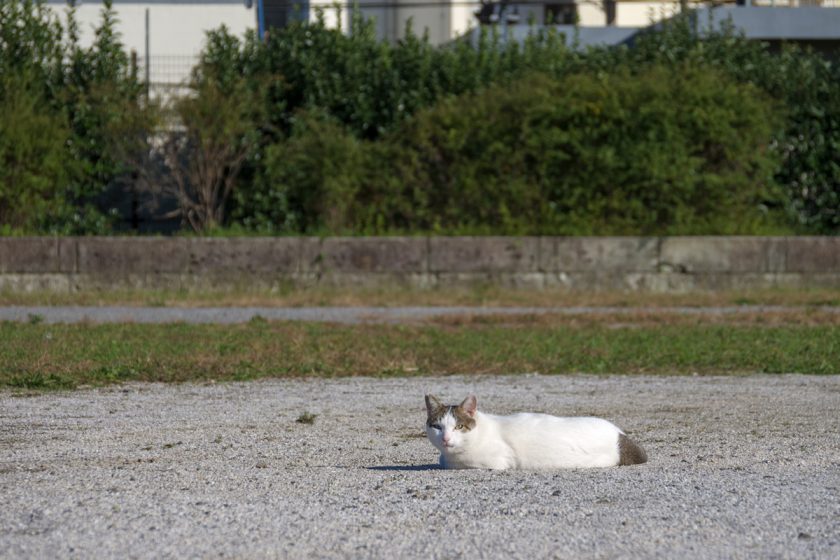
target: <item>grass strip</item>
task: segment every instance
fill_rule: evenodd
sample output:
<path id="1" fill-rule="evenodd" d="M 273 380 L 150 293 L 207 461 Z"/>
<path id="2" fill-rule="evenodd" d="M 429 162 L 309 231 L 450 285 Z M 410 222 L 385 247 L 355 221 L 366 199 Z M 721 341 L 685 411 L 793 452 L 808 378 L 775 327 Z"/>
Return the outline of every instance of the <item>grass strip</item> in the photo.
<path id="1" fill-rule="evenodd" d="M 342 325 L 253 321 L 241 325 L 135 324 L 103 325 L 84 324 L 64 325 L 0 323 L 0 386 L 22 389 L 48 390 L 133 381 L 165 382 L 246 380 L 267 377 L 389 376 L 537 372 L 547 374 L 573 373 L 668 374 L 806 373 L 831 374 L 840 372 L 840 329 L 835 323 L 765 324 L 760 322 L 731 324 L 708 322 L 692 318 L 617 323 L 609 318 L 558 318 L 554 321 L 511 321 L 507 317 L 498 321 L 401 325 Z"/>

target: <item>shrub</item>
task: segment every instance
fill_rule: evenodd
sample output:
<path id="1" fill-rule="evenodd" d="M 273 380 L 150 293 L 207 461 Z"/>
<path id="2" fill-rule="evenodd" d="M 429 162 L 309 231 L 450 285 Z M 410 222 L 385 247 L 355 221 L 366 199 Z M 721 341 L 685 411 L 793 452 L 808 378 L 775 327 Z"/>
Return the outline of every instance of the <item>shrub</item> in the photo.
<path id="1" fill-rule="evenodd" d="M 840 166 L 836 163 L 840 140 L 840 66 L 837 62 L 795 45 L 783 45 L 778 51 L 761 42 L 746 40 L 725 24 L 719 29 L 710 29 L 707 22 L 698 20 L 696 14 L 690 13 L 660 25 L 655 31 L 643 34 L 631 49 L 617 49 L 610 52 L 611 63 L 638 69 L 653 64 L 701 63 L 715 68 L 737 82 L 754 85 L 776 100 L 785 117 L 775 132 L 776 149 L 783 158 L 775 179 L 783 186 L 791 224 L 802 232 L 829 234 L 840 232 Z"/>
<path id="2" fill-rule="evenodd" d="M 254 33 L 249 33 L 241 40 L 233 36 L 223 27 L 209 34 L 202 61 L 205 71 L 223 81 L 239 75 L 258 84 L 272 83 L 266 90 L 265 103 L 275 131 L 289 134 L 296 114 L 302 109 L 315 109 L 330 116 L 359 138 L 374 139 L 393 129 L 419 109 L 430 106 L 442 97 L 460 94 L 495 82 L 508 80 L 526 70 L 546 70 L 559 68 L 570 53 L 556 34 L 549 31 L 535 35 L 521 48 L 514 42 L 504 47 L 495 31 L 485 31 L 474 46 L 463 39 L 452 45 L 434 47 L 423 37 L 418 37 L 408 25 L 404 38 L 394 44 L 376 40 L 372 21 L 365 21 L 356 13 L 352 18 L 349 34 L 327 27 L 322 18 L 314 23 L 293 23 L 283 29 L 272 29 L 266 41 L 261 43 Z"/>
<path id="3" fill-rule="evenodd" d="M 655 66 L 637 77 L 621 71 L 597 77 L 578 73 L 560 81 L 540 75 L 447 100 L 418 113 L 397 130 L 378 141 L 358 141 L 331 120 L 303 115 L 290 138 L 269 148 L 263 182 L 244 213 L 261 217 L 248 224 L 264 231 L 269 223 L 287 232 L 369 233 L 422 232 L 485 234 L 645 234 L 756 233 L 779 228 L 780 194 L 771 176 L 778 160 L 768 148 L 776 120 L 773 104 L 754 87 L 736 84 L 710 68 L 686 66 L 678 70 Z"/>
<path id="4" fill-rule="evenodd" d="M 251 189 L 237 191 L 235 217 L 247 228 L 264 234 L 281 233 L 299 233 L 340 232 L 352 225 L 347 206 L 356 197 L 364 178 L 366 164 L 374 164 L 367 159 L 362 143 L 350 134 L 334 120 L 320 112 L 300 112 L 294 120 L 292 131 L 288 138 L 267 147 L 262 170 Z"/>
<path id="5" fill-rule="evenodd" d="M 138 179 L 140 190 L 151 194 L 155 203 L 165 198 L 174 200 L 177 208 L 167 216 L 178 217 L 196 233 L 209 233 L 225 224 L 228 203 L 238 184 L 239 172 L 254 149 L 259 135 L 254 129 L 258 120 L 254 112 L 255 103 L 241 80 L 223 87 L 219 81 L 195 79 L 191 85 L 191 93 L 175 100 L 172 107 L 172 113 L 179 125 L 159 134 L 159 145 L 133 151 L 141 157 L 134 164 Z M 145 143 L 140 139 L 138 148 Z"/>
<path id="6" fill-rule="evenodd" d="M 0 103 L 5 108 L 0 114 L 1 143 L 6 155 L 0 188 L 7 203 L 15 207 L 6 211 L 1 225 L 7 233 L 100 233 L 109 230 L 109 209 L 97 207 L 99 198 L 108 186 L 126 171 L 126 165 L 116 155 L 124 152 L 122 135 L 113 134 L 127 113 L 141 111 L 141 87 L 114 30 L 115 21 L 110 1 L 106 1 L 101 24 L 95 31 L 95 43 L 87 49 L 80 48 L 73 8 L 67 11 L 67 27 L 62 27 L 57 17 L 40 1 L 0 0 Z M 23 112 L 15 115 L 14 108 Z"/>
<path id="7" fill-rule="evenodd" d="M 376 41 L 372 24 L 354 15 L 349 35 L 326 27 L 323 21 L 293 24 L 261 41 L 252 32 L 239 39 L 223 28 L 210 33 L 188 97 L 176 104 L 184 133 L 170 136 L 162 157 L 150 158 L 157 118 L 114 31 L 115 17 L 107 0 L 93 46 L 81 49 L 72 8 L 64 28 L 40 0 L 0 1 L 0 227 L 6 233 L 99 233 L 109 231 L 110 210 L 100 206 L 102 192 L 132 171 L 169 169 L 152 182 L 180 200 L 180 213 L 200 232 L 231 225 L 265 233 L 380 233 L 403 232 L 476 233 L 755 233 L 782 231 L 840 233 L 840 66 L 812 53 L 791 47 L 774 52 L 727 29 L 712 31 L 690 14 L 664 23 L 636 38 L 632 47 L 569 50 L 556 32 L 539 31 L 522 43 L 503 44 L 494 30 L 483 30 L 475 44 L 462 40 L 437 48 L 409 30 L 396 44 Z"/>
<path id="8" fill-rule="evenodd" d="M 420 114 L 389 143 L 409 147 L 400 174 L 407 193 L 419 193 L 426 187 L 427 214 L 424 221 L 413 225 L 420 230 L 517 234 L 598 234 L 755 233 L 774 224 L 766 212 L 780 203 L 772 177 L 776 158 L 767 150 L 772 138 L 774 117 L 772 105 L 754 88 L 735 84 L 708 68 L 669 69 L 657 67 L 635 77 L 623 72 L 598 76 L 575 74 L 561 81 L 535 75 L 509 87 L 497 87 L 449 101 Z"/>
<path id="9" fill-rule="evenodd" d="M 47 223 L 60 221 L 74 210 L 56 186 L 68 184 L 79 170 L 74 161 L 67 157 L 65 149 L 71 135 L 67 124 L 60 114 L 42 110 L 44 100 L 38 89 L 24 82 L 3 80 L 0 98 L 0 136 L 0 234 L 5 235 L 21 232 L 39 231 Z"/>
<path id="10" fill-rule="evenodd" d="M 395 45 L 375 42 L 370 25 L 357 19 L 350 35 L 326 28 L 323 23 L 297 24 L 273 34 L 265 45 L 251 35 L 240 43 L 222 35 L 210 35 L 220 75 L 231 65 L 250 80 L 262 75 L 271 81 L 265 101 L 274 128 L 264 138 L 265 147 L 285 140 L 301 108 L 324 114 L 357 138 L 411 143 L 412 149 L 399 155 L 390 147 L 365 144 L 364 153 L 389 151 L 380 167 L 390 169 L 390 174 L 367 174 L 357 199 L 370 201 L 347 209 L 356 227 L 409 231 L 418 226 L 424 231 L 514 232 L 541 228 L 572 233 L 601 233 L 625 231 L 647 229 L 717 233 L 775 231 L 787 211 L 787 227 L 804 232 L 830 233 L 840 231 L 840 169 L 835 160 L 840 138 L 840 74 L 836 64 L 793 47 L 774 53 L 767 45 L 747 40 L 725 27 L 713 31 L 691 14 L 662 24 L 637 38 L 632 47 L 596 48 L 583 51 L 568 50 L 557 35 L 547 30 L 534 34 L 521 45 L 500 43 L 493 31 L 485 31 L 475 45 L 463 40 L 437 49 L 411 33 Z M 467 132 L 466 115 L 476 126 L 497 116 L 492 111 L 523 111 L 518 105 L 502 107 L 480 98 L 481 112 L 451 99 L 496 85 L 495 94 L 504 98 L 506 84 L 515 89 L 523 76 L 536 73 L 584 87 L 581 76 L 625 76 L 622 83 L 632 91 L 633 76 L 682 74 L 690 67 L 708 99 L 698 99 L 693 91 L 670 81 L 670 93 L 702 104 L 704 115 L 685 115 L 648 81 L 648 86 L 661 102 L 650 117 L 671 123 L 649 132 L 664 146 L 674 132 L 699 126 L 698 133 L 711 134 L 719 119 L 729 123 L 727 145 L 699 138 L 722 151 L 725 165 L 712 171 L 711 154 L 641 148 L 635 159 L 613 155 L 631 153 L 642 145 L 634 131 L 649 127 L 649 121 L 634 122 L 631 115 L 611 115 L 576 135 L 566 130 L 568 143 L 584 142 L 548 159 L 516 160 L 524 152 L 505 142 L 523 142 L 524 130 L 509 128 Z M 772 157 L 765 150 L 742 167 L 737 164 L 738 145 L 755 146 L 754 138 L 740 139 L 740 130 L 759 130 L 735 121 L 740 109 L 727 104 L 716 108 L 711 84 L 695 74 L 701 71 L 752 93 L 738 97 L 750 106 L 749 95 L 778 100 L 760 135 L 773 125 L 771 147 L 778 155 L 774 181 L 766 177 Z M 560 166 L 564 156 L 581 169 L 612 173 L 617 184 L 639 181 L 628 202 L 615 195 L 612 210 L 605 206 L 568 208 L 579 202 L 606 204 L 607 185 L 595 186 L 587 173 L 565 173 L 558 184 L 547 168 Z M 308 230 L 324 226 L 320 216 L 303 217 L 304 207 L 293 204 L 295 217 L 267 230 Z M 719 201 L 740 210 L 710 212 L 705 191 L 727 191 L 742 196 Z M 420 111 L 456 103 L 450 114 L 440 108 L 427 124 L 412 120 L 415 137 L 400 127 Z M 253 197 L 263 209 L 277 192 L 258 181 L 238 202 Z M 533 205 L 533 181 L 556 191 L 537 212 Z M 263 172 L 265 159 L 250 162 L 246 174 L 253 177 L 277 176 L 277 169 Z M 236 215 L 266 231 L 266 210 L 248 219 L 243 205 Z M 706 162 L 691 186 L 679 169 L 694 168 L 697 156 Z M 667 207 L 674 199 L 686 200 L 687 192 L 695 192 L 696 209 Z M 462 201 L 482 214 L 467 219 L 449 200 Z M 602 111 L 623 110 L 609 95 L 599 100 Z M 295 189 L 290 182 L 296 171 L 284 171 L 284 189 Z M 751 206 L 750 223 L 741 223 L 743 205 Z M 599 215 L 602 223 L 574 216 L 590 212 Z M 456 142 L 477 142 L 482 148 L 455 147 Z M 444 139 L 436 126 L 446 127 L 448 135 L 470 135 Z M 491 134 L 497 140 L 482 144 L 482 134 Z M 524 170 L 525 163 L 541 166 L 541 171 Z M 300 144 L 302 131 L 296 130 L 292 142 Z M 498 159 L 478 160 L 485 151 Z M 602 194 L 592 199 L 587 193 L 597 188 Z M 544 138 L 530 138 L 529 143 L 549 142 Z M 398 182 L 405 179 L 412 185 L 401 188 Z M 398 170 L 387 164 L 402 161 Z M 631 134 L 623 141 L 617 134 Z"/>

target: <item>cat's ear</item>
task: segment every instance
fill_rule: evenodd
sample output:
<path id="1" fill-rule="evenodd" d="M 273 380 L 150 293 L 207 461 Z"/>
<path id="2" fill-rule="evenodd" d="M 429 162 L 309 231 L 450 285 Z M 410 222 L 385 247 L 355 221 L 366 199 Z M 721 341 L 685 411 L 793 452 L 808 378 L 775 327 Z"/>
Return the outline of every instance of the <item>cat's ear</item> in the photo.
<path id="1" fill-rule="evenodd" d="M 437 398 L 432 395 L 427 394 L 425 397 L 425 401 L 427 409 L 428 414 L 433 414 L 431 413 L 442 406 L 441 402 Z"/>
<path id="2" fill-rule="evenodd" d="M 477 408 L 477 400 L 474 395 L 470 395 L 462 402 L 460 406 L 464 411 L 467 414 L 471 417 L 475 415 Z"/>

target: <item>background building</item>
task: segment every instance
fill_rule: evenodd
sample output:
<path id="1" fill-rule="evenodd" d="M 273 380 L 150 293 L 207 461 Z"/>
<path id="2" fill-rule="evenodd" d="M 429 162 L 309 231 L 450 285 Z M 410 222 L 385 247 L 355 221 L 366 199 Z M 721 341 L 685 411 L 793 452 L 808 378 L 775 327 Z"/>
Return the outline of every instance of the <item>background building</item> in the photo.
<path id="1" fill-rule="evenodd" d="M 319 0 L 114 0 L 113 4 L 118 20 L 117 28 L 127 49 L 136 53 L 142 76 L 147 75 L 153 91 L 159 93 L 170 90 L 185 82 L 203 47 L 206 32 L 224 24 L 234 35 L 241 36 L 248 29 L 263 31 L 283 27 L 293 21 L 315 21 L 320 13 L 328 25 L 349 31 L 352 9 L 356 5 L 363 16 L 374 21 L 378 39 L 395 41 L 403 37 L 409 20 L 416 34 L 427 33 L 431 44 L 442 44 L 476 31 L 482 23 L 499 24 L 505 38 L 520 40 L 536 27 L 552 25 L 564 32 L 568 39 L 574 35 L 580 45 L 616 44 L 630 41 L 639 30 L 677 13 L 681 8 L 680 2 L 668 0 L 525 0 L 518 2 L 487 0 L 359 0 L 355 2 Z M 729 19 L 750 38 L 772 42 L 795 41 L 833 50 L 840 37 L 840 0 L 737 0 L 701 13 L 699 20 L 718 24 Z M 102 2 L 77 1 L 75 10 L 83 44 L 92 41 L 94 29 L 101 19 Z M 47 0 L 47 4 L 60 14 L 65 14 L 68 5 L 65 0 Z M 703 7 L 702 3 L 685 1 L 685 7 Z"/>

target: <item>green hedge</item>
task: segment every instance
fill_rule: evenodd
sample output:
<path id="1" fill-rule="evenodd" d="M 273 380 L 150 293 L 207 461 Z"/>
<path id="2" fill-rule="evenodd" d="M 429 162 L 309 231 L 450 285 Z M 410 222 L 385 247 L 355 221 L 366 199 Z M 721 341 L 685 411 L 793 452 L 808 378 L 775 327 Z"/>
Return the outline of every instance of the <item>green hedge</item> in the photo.
<path id="1" fill-rule="evenodd" d="M 502 44 L 494 31 L 484 31 L 474 45 L 463 39 L 438 48 L 410 32 L 396 44 L 376 41 L 371 24 L 354 15 L 350 34 L 328 29 L 322 21 L 273 31 L 265 42 L 250 33 L 236 38 L 223 28 L 210 33 L 192 84 L 196 104 L 204 92 L 217 92 L 221 103 L 230 101 L 245 120 L 220 137 L 248 152 L 246 163 L 223 171 L 236 179 L 230 197 L 220 197 L 217 217 L 199 222 L 238 231 L 283 234 L 306 233 L 748 233 L 791 232 L 833 234 L 840 232 L 840 75 L 837 63 L 793 47 L 774 52 L 729 30 L 710 32 L 690 14 L 638 36 L 632 47 L 569 49 L 556 33 L 541 30 L 522 44 Z M 107 233 L 112 210 L 97 205 L 101 194 L 138 167 L 130 152 L 145 149 L 155 130 L 155 117 L 114 31 L 113 13 L 107 2 L 93 47 L 81 49 L 73 17 L 63 29 L 39 2 L 0 0 L 0 233 Z M 203 138 L 212 118 L 184 124 L 195 138 Z"/>
<path id="2" fill-rule="evenodd" d="M 268 147 L 264 173 L 252 191 L 240 191 L 243 224 L 261 231 L 276 231 L 384 234 L 422 232 L 477 234 L 661 234 L 762 233 L 784 229 L 784 215 L 779 211 L 782 195 L 771 178 L 778 158 L 769 148 L 778 118 L 773 102 L 753 86 L 738 84 L 713 69 L 704 66 L 675 68 L 652 67 L 644 73 L 574 74 L 560 80 L 539 74 L 446 100 L 422 111 L 376 142 L 356 139 L 333 120 L 318 113 L 303 114 L 289 138 Z"/>
<path id="3" fill-rule="evenodd" d="M 704 24 L 693 13 L 670 22 L 661 31 L 644 34 L 631 49 L 617 49 L 610 52 L 617 64 L 638 68 L 651 63 L 662 64 L 703 63 L 716 67 L 736 81 L 754 85 L 778 101 L 785 118 L 774 139 L 774 149 L 779 153 L 782 163 L 776 174 L 776 181 L 785 188 L 785 196 L 791 227 L 801 232 L 824 234 L 840 234 L 840 101 L 840 51 L 831 59 L 792 45 L 783 45 L 779 53 L 759 41 L 749 41 L 726 27 L 721 31 L 712 33 L 704 31 Z"/>
<path id="4" fill-rule="evenodd" d="M 74 9 L 67 9 L 67 25 L 62 26 L 54 12 L 39 1 L 0 0 L 0 234 L 41 233 L 106 233 L 114 215 L 106 208 L 98 208 L 97 201 L 107 187 L 129 168 L 119 156 L 124 137 L 119 131 L 126 116 L 139 112 L 142 88 L 114 31 L 115 21 L 110 2 L 106 2 L 91 48 L 80 47 Z M 148 118 L 144 126 L 150 132 L 154 123 Z"/>
<path id="5" fill-rule="evenodd" d="M 405 40 L 394 45 L 374 41 L 370 28 L 357 20 L 349 36 L 317 24 L 293 26 L 274 35 L 264 46 L 251 35 L 240 42 L 222 31 L 211 35 L 206 57 L 197 74 L 202 79 L 239 75 L 252 84 L 269 83 L 266 103 L 273 120 L 265 128 L 265 151 L 257 154 L 233 203 L 233 223 L 249 231 L 300 232 L 438 231 L 442 233 L 547 231 L 573 234 L 623 232 L 763 233 L 780 231 L 828 234 L 840 232 L 840 72 L 836 63 L 792 46 L 773 53 L 767 45 L 742 38 L 730 29 L 709 32 L 689 14 L 642 34 L 632 47 L 570 49 L 551 31 L 536 33 L 523 44 L 502 45 L 491 31 L 483 33 L 475 46 L 463 41 L 436 49 L 409 33 Z M 554 116 L 560 126 L 583 127 L 524 138 L 504 111 L 521 110 L 487 103 L 483 114 L 472 105 L 474 93 L 490 86 L 498 97 L 522 95 L 518 83 L 534 73 L 567 85 L 556 90 L 581 106 L 589 94 L 604 112 L 602 118 L 578 122 L 586 114 Z M 635 95 L 657 95 L 658 101 L 638 108 L 651 112 L 650 119 L 634 121 L 639 115 L 609 113 L 627 109 L 600 95 L 596 85 L 583 76 L 614 81 Z M 658 88 L 648 76 L 683 75 L 684 71 L 709 73 L 708 79 L 693 76 L 706 98 L 670 82 Z M 652 119 L 660 121 L 651 138 L 639 138 Z M 404 144 L 398 155 L 386 145 L 369 146 L 369 141 Z M 556 171 L 564 157 L 577 163 L 575 170 Z M 716 92 L 710 80 L 723 80 L 729 93 Z M 450 125 L 446 119 L 454 119 L 447 134 L 434 132 L 433 127 Z M 633 81 L 644 82 L 650 91 L 637 93 Z M 554 152 L 535 157 L 536 146 Z M 356 193 L 351 202 L 335 193 Z M 370 169 L 390 169 L 386 178 Z M 385 152 L 381 162 L 363 163 Z M 733 102 L 746 103 L 744 116 Z M 390 163 L 395 158 L 404 162 L 397 170 Z M 418 113 L 432 107 L 434 117 Z M 497 150 L 497 161 L 484 156 Z M 751 109 L 762 118 L 745 117 Z M 483 142 L 485 133 L 498 142 Z"/>
<path id="6" fill-rule="evenodd" d="M 330 115 L 360 138 L 375 139 L 421 108 L 428 107 L 443 97 L 461 94 L 494 83 L 512 80 L 526 70 L 555 73 L 577 55 L 571 52 L 556 33 L 546 32 L 535 34 L 521 47 L 517 44 L 503 45 L 496 30 L 484 29 L 475 45 L 463 40 L 438 48 L 413 32 L 409 22 L 404 39 L 394 44 L 376 40 L 373 21 L 363 21 L 357 13 L 352 18 L 348 34 L 327 27 L 322 17 L 314 23 L 293 23 L 281 30 L 273 29 L 264 43 L 251 31 L 241 38 L 234 36 L 224 27 L 208 34 L 207 44 L 195 73 L 198 81 L 211 80 L 230 88 L 235 80 L 244 79 L 256 90 L 267 84 L 265 100 L 272 116 L 270 124 L 274 132 L 286 133 L 291 130 L 297 112 L 301 109 L 316 108 Z"/>

